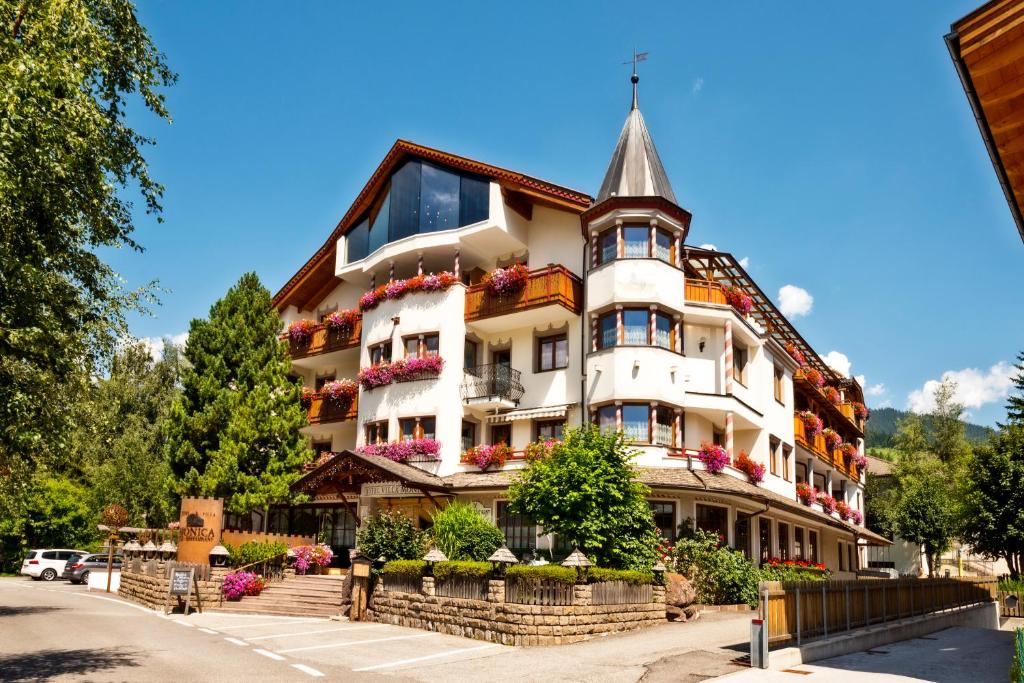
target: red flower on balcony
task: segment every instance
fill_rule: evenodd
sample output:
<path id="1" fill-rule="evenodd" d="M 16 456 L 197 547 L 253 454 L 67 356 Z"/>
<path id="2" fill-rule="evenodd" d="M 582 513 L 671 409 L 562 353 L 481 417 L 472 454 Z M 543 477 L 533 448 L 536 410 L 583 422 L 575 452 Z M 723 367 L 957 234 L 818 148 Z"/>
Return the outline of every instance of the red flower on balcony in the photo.
<path id="1" fill-rule="evenodd" d="M 439 459 L 440 446 L 439 442 L 431 438 L 420 438 L 377 444 L 369 444 L 357 448 L 356 453 L 381 457 L 398 462 L 404 462 L 410 460 L 435 460 Z"/>
<path id="2" fill-rule="evenodd" d="M 819 493 L 817 497 L 817 501 L 822 507 L 824 512 L 830 515 L 836 511 L 837 505 L 837 501 L 833 496 L 823 493 Z"/>
<path id="3" fill-rule="evenodd" d="M 856 445 L 849 443 L 841 443 L 838 448 L 848 462 L 854 462 L 859 453 Z"/>
<path id="4" fill-rule="evenodd" d="M 525 288 L 529 279 L 529 271 L 525 265 L 518 263 L 504 268 L 497 268 L 485 275 L 481 281 L 491 295 L 499 297 L 515 296 Z"/>
<path id="5" fill-rule="evenodd" d="M 836 503 L 836 511 L 838 512 L 840 519 L 844 521 L 848 521 L 850 517 L 851 511 L 849 507 L 845 502 L 840 501 Z"/>
<path id="6" fill-rule="evenodd" d="M 303 387 L 300 396 L 300 405 L 304 408 L 308 409 L 312 404 L 313 399 L 318 395 L 317 392 L 307 387 Z"/>
<path id="7" fill-rule="evenodd" d="M 812 412 L 804 410 L 797 414 L 803 424 L 806 435 L 810 438 L 817 435 L 823 431 L 824 425 L 821 419 Z"/>
<path id="8" fill-rule="evenodd" d="M 405 280 L 394 280 L 362 295 L 359 302 L 359 309 L 364 312 L 375 308 L 384 301 L 401 299 L 408 294 L 418 292 L 433 292 L 446 290 L 459 281 L 453 273 L 445 271 L 440 273 L 425 275 L 418 275 Z"/>
<path id="9" fill-rule="evenodd" d="M 315 326 L 314 321 L 302 319 L 293 322 L 289 324 L 287 330 L 290 340 L 298 344 L 305 344 L 309 342 L 312 337 Z"/>
<path id="10" fill-rule="evenodd" d="M 842 397 L 839 391 L 835 387 L 827 386 L 822 390 L 824 395 L 829 401 L 835 405 L 838 405 L 842 403 Z"/>
<path id="11" fill-rule="evenodd" d="M 512 449 L 503 443 L 491 445 L 484 444 L 473 447 L 463 453 L 462 462 L 476 465 L 481 471 L 485 471 L 491 467 L 496 466 L 500 469 L 512 454 Z"/>
<path id="12" fill-rule="evenodd" d="M 808 507 L 817 500 L 818 493 L 817 489 L 805 482 L 801 482 L 796 485 L 796 495 L 799 501 Z"/>
<path id="13" fill-rule="evenodd" d="M 351 308 L 330 313 L 324 319 L 324 323 L 329 330 L 344 337 L 351 335 L 354 330 L 359 319 L 359 311 Z"/>
<path id="14" fill-rule="evenodd" d="M 745 316 L 751 312 L 753 307 L 753 299 L 742 290 L 734 286 L 725 288 L 725 297 L 729 304 L 740 313 Z"/>
<path id="15" fill-rule="evenodd" d="M 703 442 L 697 456 L 705 466 L 708 471 L 714 473 L 721 472 L 729 462 L 729 457 L 727 451 L 722 447 L 713 443 Z"/>
<path id="16" fill-rule="evenodd" d="M 863 403 L 859 402 L 854 402 L 853 405 L 854 413 L 857 418 L 861 420 L 867 420 L 870 415 L 870 410 Z"/>
<path id="17" fill-rule="evenodd" d="M 825 428 L 822 432 L 826 445 L 829 450 L 833 450 L 839 447 L 842 443 L 842 439 L 841 435 L 831 428 Z"/>
<path id="18" fill-rule="evenodd" d="M 765 475 L 765 468 L 763 464 L 754 462 L 745 451 L 741 451 L 734 463 L 735 468 L 747 474 L 749 481 L 754 484 L 762 483 Z"/>
<path id="19" fill-rule="evenodd" d="M 817 388 L 820 389 L 825 386 L 825 377 L 818 369 L 811 368 L 804 371 L 804 378 L 810 383 Z"/>
<path id="20" fill-rule="evenodd" d="M 439 376 L 444 366 L 444 360 L 436 355 L 431 357 L 402 359 L 389 363 L 385 363 L 361 369 L 358 375 L 358 383 L 367 390 L 397 382 L 403 382 Z"/>
<path id="21" fill-rule="evenodd" d="M 358 393 L 358 384 L 350 379 L 339 380 L 326 382 L 321 389 L 321 396 L 327 401 L 346 409 L 351 406 Z"/>
<path id="22" fill-rule="evenodd" d="M 806 366 L 806 358 L 800 350 L 794 343 L 790 342 L 785 347 L 787 352 L 797 363 L 801 367 Z"/>

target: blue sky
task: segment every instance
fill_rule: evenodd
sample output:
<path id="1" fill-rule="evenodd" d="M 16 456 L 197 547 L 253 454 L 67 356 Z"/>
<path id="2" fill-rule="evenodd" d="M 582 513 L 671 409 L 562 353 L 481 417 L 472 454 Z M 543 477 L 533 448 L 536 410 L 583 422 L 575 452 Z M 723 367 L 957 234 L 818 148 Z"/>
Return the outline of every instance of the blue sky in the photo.
<path id="1" fill-rule="evenodd" d="M 595 194 L 629 105 L 629 67 L 622 65 L 634 47 L 651 54 L 640 70 L 640 104 L 680 203 L 694 214 L 689 240 L 749 258 L 749 272 L 774 299 L 787 284 L 811 295 L 814 304 L 792 321 L 822 355 L 835 350 L 849 359 L 853 375 L 865 375 L 871 405 L 924 406 L 928 383 L 955 372 L 973 419 L 988 424 L 1002 417 L 1009 363 L 1024 346 L 1024 317 L 1018 300 L 1024 252 L 944 43 L 949 24 L 978 5 L 981 0 L 837 3 L 581 3 L 519 2 L 514 9 L 487 3 L 188 3 L 146 0 L 138 12 L 180 79 L 166 94 L 174 122 L 169 126 L 136 109 L 131 123 L 159 141 L 147 154 L 153 173 L 166 187 L 162 225 L 140 212 L 136 237 L 147 249 L 143 255 L 120 251 L 106 254 L 130 286 L 157 279 L 167 291 L 151 317 L 131 319 L 133 333 L 143 338 L 180 335 L 246 270 L 255 270 L 273 292 L 317 249 L 395 139 L 401 137 L 522 171 Z M 807 297 L 790 288 L 789 310 L 806 309 Z"/>

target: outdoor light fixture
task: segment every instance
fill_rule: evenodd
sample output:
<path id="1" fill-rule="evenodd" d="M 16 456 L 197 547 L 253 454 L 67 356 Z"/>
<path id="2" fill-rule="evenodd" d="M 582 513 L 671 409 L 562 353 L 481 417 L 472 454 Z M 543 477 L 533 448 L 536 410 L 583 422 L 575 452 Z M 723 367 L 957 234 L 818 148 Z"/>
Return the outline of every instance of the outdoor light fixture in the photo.
<path id="1" fill-rule="evenodd" d="M 579 577 L 585 577 L 588 569 L 592 564 L 585 554 L 581 552 L 578 546 L 573 551 L 561 564 L 561 566 L 575 568 Z"/>
<path id="2" fill-rule="evenodd" d="M 504 574 L 505 565 L 512 565 L 518 562 L 514 554 L 509 550 L 505 544 L 502 544 L 500 548 L 495 551 L 488 559 L 489 562 L 493 563 L 496 571 L 500 574 Z"/>
<path id="3" fill-rule="evenodd" d="M 701 337 L 699 341 L 699 348 L 700 352 L 703 352 L 706 344 L 706 337 Z"/>
<path id="4" fill-rule="evenodd" d="M 211 564 L 218 566 L 222 566 L 226 564 L 229 552 L 223 545 L 219 544 L 212 548 L 209 554 L 211 560 Z"/>
<path id="5" fill-rule="evenodd" d="M 169 539 L 166 539 L 161 545 L 158 550 L 162 554 L 168 558 L 176 553 L 177 549 L 175 544 Z"/>
<path id="6" fill-rule="evenodd" d="M 123 547 L 123 551 L 126 556 L 136 556 L 140 554 L 142 550 L 142 546 L 134 538 L 125 543 Z"/>
<path id="7" fill-rule="evenodd" d="M 148 540 L 142 547 L 142 551 L 144 552 L 148 560 L 154 558 L 157 552 L 157 547 L 152 540 Z"/>

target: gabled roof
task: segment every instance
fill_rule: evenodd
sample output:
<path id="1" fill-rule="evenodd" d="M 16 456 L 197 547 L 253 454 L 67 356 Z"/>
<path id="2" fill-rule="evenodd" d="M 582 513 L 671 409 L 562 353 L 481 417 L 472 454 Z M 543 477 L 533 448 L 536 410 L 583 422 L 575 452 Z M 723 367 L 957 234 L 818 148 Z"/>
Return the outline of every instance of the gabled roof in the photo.
<path id="1" fill-rule="evenodd" d="M 384 186 L 393 171 L 408 158 L 419 158 L 445 166 L 485 177 L 522 196 L 529 202 L 543 204 L 582 214 L 591 205 L 592 198 L 584 193 L 521 173 L 408 141 L 399 139 L 394 144 L 324 243 L 273 297 L 273 305 L 280 310 L 294 304 L 301 310 L 329 293 L 338 283 L 335 273 L 337 241 L 359 220 Z"/>

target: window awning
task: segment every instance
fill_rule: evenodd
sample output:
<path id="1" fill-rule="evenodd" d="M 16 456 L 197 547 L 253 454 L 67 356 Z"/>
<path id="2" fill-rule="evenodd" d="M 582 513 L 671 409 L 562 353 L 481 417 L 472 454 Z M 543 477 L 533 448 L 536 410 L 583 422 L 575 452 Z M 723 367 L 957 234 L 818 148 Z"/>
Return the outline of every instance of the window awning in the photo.
<path id="1" fill-rule="evenodd" d="M 488 424 L 505 423 L 522 420 L 556 418 L 565 417 L 567 412 L 574 404 L 565 404 L 567 405 L 541 407 L 516 410 L 500 414 L 487 416 L 486 420 Z"/>

